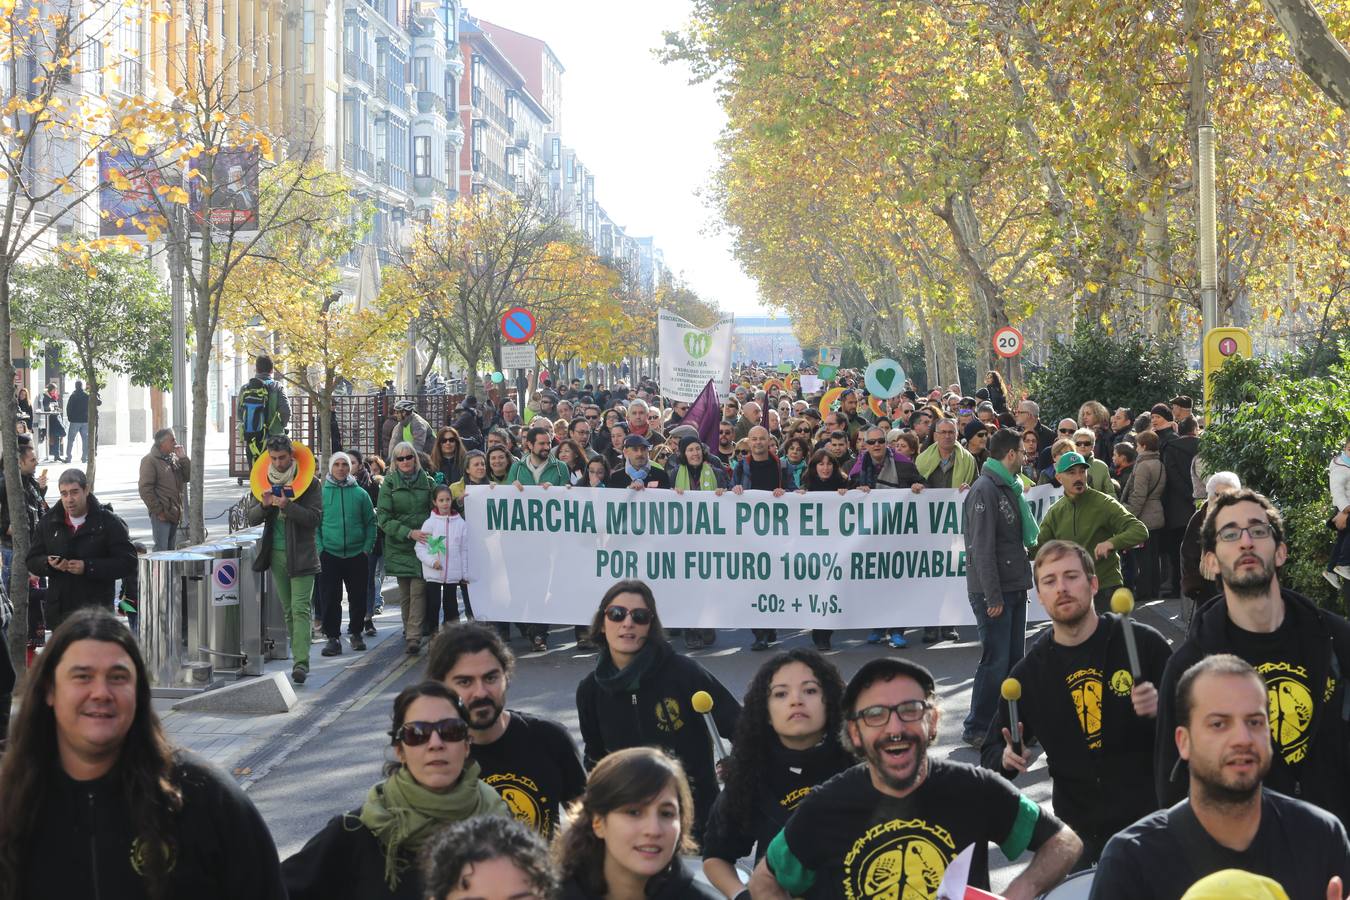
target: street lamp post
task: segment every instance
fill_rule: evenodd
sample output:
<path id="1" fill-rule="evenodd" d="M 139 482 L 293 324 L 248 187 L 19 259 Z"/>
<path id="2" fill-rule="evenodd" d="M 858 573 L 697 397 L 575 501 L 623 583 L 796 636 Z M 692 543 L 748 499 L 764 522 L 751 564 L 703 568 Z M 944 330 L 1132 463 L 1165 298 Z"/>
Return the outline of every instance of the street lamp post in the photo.
<path id="1" fill-rule="evenodd" d="M 1205 335 L 1218 325 L 1216 188 L 1215 181 L 1215 127 L 1211 124 L 1202 124 L 1197 128 L 1198 222 L 1198 251 L 1202 320 L 1202 347 Z"/>

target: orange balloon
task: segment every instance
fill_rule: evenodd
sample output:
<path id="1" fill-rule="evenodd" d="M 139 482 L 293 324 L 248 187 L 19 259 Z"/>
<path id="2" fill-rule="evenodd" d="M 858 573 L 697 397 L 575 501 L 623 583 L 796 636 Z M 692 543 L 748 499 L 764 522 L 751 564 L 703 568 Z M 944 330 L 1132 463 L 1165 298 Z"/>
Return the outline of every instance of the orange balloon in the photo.
<path id="1" fill-rule="evenodd" d="M 875 395 L 869 395 L 868 404 L 870 408 L 876 416 L 890 418 L 885 410 L 883 401 Z"/>
<path id="2" fill-rule="evenodd" d="M 835 387 L 825 392 L 820 401 L 819 406 L 819 410 L 823 416 L 831 411 L 831 406 L 846 389 L 842 387 Z"/>
<path id="3" fill-rule="evenodd" d="M 290 486 L 296 498 L 302 495 L 312 483 L 316 468 L 316 458 L 308 446 L 292 441 L 292 452 L 297 462 L 297 474 Z M 250 474 L 250 485 L 253 496 L 261 502 L 262 495 L 273 488 L 267 477 L 267 468 L 270 464 L 270 456 L 265 452 L 256 459 Z"/>

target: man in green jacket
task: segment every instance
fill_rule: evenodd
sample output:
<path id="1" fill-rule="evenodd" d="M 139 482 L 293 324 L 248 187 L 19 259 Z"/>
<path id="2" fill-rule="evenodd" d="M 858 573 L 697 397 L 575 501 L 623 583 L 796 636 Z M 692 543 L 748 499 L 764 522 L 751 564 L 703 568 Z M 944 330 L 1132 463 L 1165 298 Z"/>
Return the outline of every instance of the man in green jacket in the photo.
<path id="1" fill-rule="evenodd" d="M 1108 611 L 1111 594 L 1123 584 L 1119 553 L 1143 543 L 1148 537 L 1148 528 L 1115 499 L 1087 485 L 1088 462 L 1079 453 L 1070 451 L 1061 455 L 1055 467 L 1057 480 L 1064 489 L 1063 498 L 1051 506 L 1041 523 L 1037 549 L 1052 540 L 1066 540 L 1079 544 L 1094 556 L 1099 588 L 1094 597 L 1094 606 L 1099 614 Z"/>
<path id="2" fill-rule="evenodd" d="M 312 598 L 315 576 L 320 570 L 315 534 L 322 520 L 322 496 L 318 481 L 311 474 L 309 485 L 295 484 L 298 466 L 291 440 L 282 434 L 267 438 L 265 446 L 270 461 L 266 472 L 270 488 L 259 501 L 250 496 L 245 510 L 249 525 L 264 523 L 260 552 L 253 565 L 255 571 L 270 571 L 272 588 L 280 601 L 294 661 L 292 677 L 295 684 L 303 684 L 307 677 L 312 636 Z"/>
<path id="3" fill-rule="evenodd" d="M 540 426 L 533 426 L 527 431 L 525 440 L 526 454 L 512 465 L 507 475 L 506 481 L 517 486 L 538 485 L 554 485 L 565 486 L 570 484 L 570 475 L 566 464 L 555 458 L 549 458 L 552 447 L 552 433 L 550 429 Z"/>
<path id="4" fill-rule="evenodd" d="M 369 555 L 373 550 L 377 534 L 374 509 L 369 494 L 351 474 L 351 459 L 345 452 L 332 453 L 329 463 L 330 471 L 322 486 L 323 516 L 317 539 L 321 568 L 319 579 L 319 606 L 326 642 L 321 655 L 332 656 L 341 654 L 341 601 L 344 583 L 346 587 L 349 609 L 349 633 L 352 650 L 366 650 L 362 634 L 368 605 L 369 573 Z"/>

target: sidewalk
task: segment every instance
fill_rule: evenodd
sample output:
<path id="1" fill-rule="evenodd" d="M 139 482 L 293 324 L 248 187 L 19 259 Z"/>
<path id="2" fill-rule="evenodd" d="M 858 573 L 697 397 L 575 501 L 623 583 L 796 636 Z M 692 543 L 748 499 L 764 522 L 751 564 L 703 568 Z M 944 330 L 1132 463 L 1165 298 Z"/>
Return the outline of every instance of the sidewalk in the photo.
<path id="1" fill-rule="evenodd" d="M 400 608 L 386 606 L 385 612 L 375 618 L 377 636 L 366 639 L 368 650 L 354 652 L 344 638 L 342 655 L 324 658 L 319 652 L 325 641 L 321 638 L 312 641 L 309 677 L 303 685 L 292 685 L 299 701 L 289 712 L 269 715 L 208 713 L 173 709 L 180 700 L 172 698 L 156 698 L 151 702 L 172 742 L 204 757 L 237 777 L 246 787 L 283 759 L 290 751 L 358 701 L 376 681 L 396 677 L 412 665 L 424 663 L 425 654 L 409 658 L 403 652 Z M 288 680 L 293 664 L 290 659 L 270 660 L 264 666 L 266 675 L 281 672 Z"/>

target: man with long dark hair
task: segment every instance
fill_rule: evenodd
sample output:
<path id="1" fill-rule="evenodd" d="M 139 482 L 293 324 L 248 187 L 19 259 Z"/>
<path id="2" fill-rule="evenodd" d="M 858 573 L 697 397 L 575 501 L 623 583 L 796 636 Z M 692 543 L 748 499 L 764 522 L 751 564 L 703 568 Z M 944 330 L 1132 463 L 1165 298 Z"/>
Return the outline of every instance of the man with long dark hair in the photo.
<path id="1" fill-rule="evenodd" d="M 0 900 L 34 897 L 211 898 L 285 898 L 276 849 L 262 817 L 235 784 L 204 762 L 170 745 L 153 710 L 144 663 L 134 637 L 109 611 L 88 609 L 72 614 L 51 638 L 32 671 L 12 734 L 11 748 L 0 765 Z"/>

